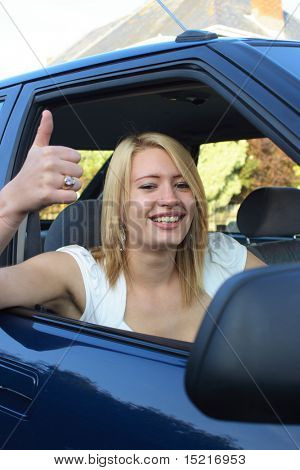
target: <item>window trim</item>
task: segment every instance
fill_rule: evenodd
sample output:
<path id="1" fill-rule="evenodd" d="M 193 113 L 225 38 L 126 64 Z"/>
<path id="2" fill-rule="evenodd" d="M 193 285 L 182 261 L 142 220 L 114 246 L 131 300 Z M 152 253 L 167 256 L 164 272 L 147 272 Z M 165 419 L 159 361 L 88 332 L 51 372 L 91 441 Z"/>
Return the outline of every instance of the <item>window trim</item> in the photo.
<path id="1" fill-rule="evenodd" d="M 22 87 L 21 85 L 16 85 L 8 88 L 0 89 L 0 102 L 2 105 L 0 108 L 0 146 L 2 141 L 5 130 L 10 116 Z"/>
<path id="2" fill-rule="evenodd" d="M 3 310 L 18 317 L 24 317 L 37 322 L 50 325 L 75 333 L 84 333 L 95 337 L 114 341 L 148 350 L 152 350 L 172 355 L 188 358 L 190 355 L 190 351 L 194 343 L 187 342 L 174 339 L 155 336 L 108 327 L 100 325 L 87 323 L 82 321 L 61 316 L 52 311 L 42 307 L 38 311 L 38 306 L 36 309 L 24 307 L 14 307 Z"/>

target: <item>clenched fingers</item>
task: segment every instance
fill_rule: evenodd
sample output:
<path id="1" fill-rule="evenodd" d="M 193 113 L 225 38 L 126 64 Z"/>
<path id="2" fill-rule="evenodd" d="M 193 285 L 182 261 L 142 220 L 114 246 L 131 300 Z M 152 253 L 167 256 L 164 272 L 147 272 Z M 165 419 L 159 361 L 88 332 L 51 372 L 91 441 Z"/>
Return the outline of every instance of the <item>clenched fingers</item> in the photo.
<path id="1" fill-rule="evenodd" d="M 77 164 L 80 162 L 81 156 L 79 152 L 71 148 L 62 146 L 46 146 L 42 148 L 39 148 L 39 151 L 42 152 L 44 158 L 58 158 L 62 160 L 67 161 L 73 162 Z"/>
<path id="2" fill-rule="evenodd" d="M 57 172 L 62 175 L 68 175 L 73 177 L 80 178 L 83 174 L 83 169 L 78 165 L 74 163 L 65 161 L 59 161 L 57 165 Z"/>
<path id="3" fill-rule="evenodd" d="M 77 195 L 76 191 L 69 189 L 67 190 L 62 189 L 55 191 L 54 197 L 55 196 L 56 203 L 61 204 L 68 204 L 76 201 L 77 199 Z"/>

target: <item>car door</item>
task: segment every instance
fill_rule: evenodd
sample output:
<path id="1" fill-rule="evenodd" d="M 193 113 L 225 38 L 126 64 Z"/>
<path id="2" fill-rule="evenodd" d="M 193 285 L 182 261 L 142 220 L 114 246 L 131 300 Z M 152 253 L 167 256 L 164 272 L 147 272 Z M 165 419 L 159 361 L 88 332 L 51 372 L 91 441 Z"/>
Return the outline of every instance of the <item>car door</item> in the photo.
<path id="1" fill-rule="evenodd" d="M 185 369 L 189 354 L 189 345 L 84 323 L 20 307 L 0 312 L 0 442 L 3 449 L 148 449 L 189 449 L 294 448 L 300 437 L 299 427 L 288 429 L 280 426 L 219 421 L 208 417 L 195 408 L 187 396 L 184 384 Z M 206 80 L 226 96 L 234 96 L 237 86 L 229 75 L 236 67 L 229 62 L 223 67 L 216 62 L 218 55 L 210 49 L 197 46 L 144 56 L 143 60 L 133 57 L 125 61 L 103 59 L 104 63 L 47 77 L 25 85 L 18 101 L 18 117 L 7 131 L 13 133 L 17 144 L 22 145 L 21 130 L 25 135 L 41 108 L 56 102 L 60 93 L 67 100 L 100 84 L 109 93 L 122 84 L 133 85 L 143 81 L 164 80 L 180 77 L 185 79 Z M 248 96 L 249 106 L 245 104 L 247 96 L 238 97 L 242 111 L 257 123 L 264 121 L 266 110 L 254 114 L 251 110 L 256 96 Z M 10 158 L 14 161 L 15 155 L 11 147 Z M 220 76 L 225 77 L 223 85 Z"/>
<path id="2" fill-rule="evenodd" d="M 181 349 L 178 344 L 171 345 L 163 341 L 153 342 L 153 338 L 141 337 L 115 330 L 75 322 L 44 315 L 33 314 L 22 309 L 1 314 L 1 378 L 4 389 L 0 390 L 1 444 L 2 449 L 152 449 L 189 449 L 294 448 L 299 440 L 299 428 L 276 425 L 251 424 L 220 421 L 209 418 L 196 409 L 187 396 L 184 385 L 184 376 L 189 350 Z"/>

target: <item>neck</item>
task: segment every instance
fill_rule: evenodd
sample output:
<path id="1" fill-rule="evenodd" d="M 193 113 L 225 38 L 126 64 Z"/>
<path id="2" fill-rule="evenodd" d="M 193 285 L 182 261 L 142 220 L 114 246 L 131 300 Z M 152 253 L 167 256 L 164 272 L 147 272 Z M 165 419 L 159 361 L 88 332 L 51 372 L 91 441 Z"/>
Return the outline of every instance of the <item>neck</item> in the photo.
<path id="1" fill-rule="evenodd" d="M 176 250 L 154 251 L 148 251 L 132 250 L 128 249 L 126 254 L 129 271 L 130 280 L 134 286 L 135 285 L 149 289 L 161 288 L 169 285 L 177 276 L 177 271 L 175 261 Z"/>

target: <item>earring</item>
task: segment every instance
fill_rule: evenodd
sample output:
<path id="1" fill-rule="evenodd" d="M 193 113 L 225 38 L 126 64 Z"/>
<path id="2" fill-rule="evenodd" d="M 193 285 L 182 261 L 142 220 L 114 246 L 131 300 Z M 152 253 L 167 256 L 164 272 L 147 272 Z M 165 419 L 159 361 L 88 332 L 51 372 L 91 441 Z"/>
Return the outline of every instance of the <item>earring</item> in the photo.
<path id="1" fill-rule="evenodd" d="M 121 224 L 120 227 L 120 251 L 123 252 L 125 250 L 126 236 L 125 228 L 123 224 Z"/>

